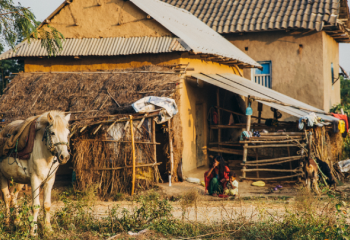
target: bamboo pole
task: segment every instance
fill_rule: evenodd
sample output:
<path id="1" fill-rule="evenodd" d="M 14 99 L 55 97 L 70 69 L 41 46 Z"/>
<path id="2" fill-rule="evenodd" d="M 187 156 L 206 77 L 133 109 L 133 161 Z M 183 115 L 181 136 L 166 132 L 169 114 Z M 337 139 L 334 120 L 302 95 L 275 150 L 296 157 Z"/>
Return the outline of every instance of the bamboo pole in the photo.
<path id="1" fill-rule="evenodd" d="M 284 147 L 299 147 L 299 145 L 297 144 L 273 144 L 269 145 L 255 145 L 249 146 L 245 146 L 243 147 L 249 149 L 264 148 L 269 148 Z"/>
<path id="2" fill-rule="evenodd" d="M 157 161 L 156 146 L 155 142 L 156 144 L 156 133 L 155 129 L 156 127 L 155 122 L 152 118 L 151 122 L 152 120 L 152 142 L 154 143 L 153 150 L 153 154 L 154 162 L 156 165 Z M 159 171 L 158 172 L 158 167 L 155 167 L 154 171 L 155 173 L 155 177 L 156 183 L 159 183 L 158 173 Z"/>
<path id="3" fill-rule="evenodd" d="M 301 176 L 304 174 L 300 173 L 297 173 L 297 174 L 290 176 L 291 175 L 278 177 L 268 178 L 243 178 L 246 180 L 252 180 L 254 181 L 259 180 L 266 181 L 273 180 L 284 179 L 294 177 Z"/>
<path id="4" fill-rule="evenodd" d="M 247 160 L 247 158 L 248 148 L 247 150 L 248 144 L 246 143 L 244 144 L 243 157 L 243 165 L 244 163 L 242 170 L 242 177 L 245 178 L 246 176 L 246 169 L 247 171 L 245 164 Z M 248 114 L 247 119 L 246 131 L 250 131 L 251 120 L 251 116 L 249 115 Z M 248 96 L 246 107 L 250 106 L 249 105 L 249 98 Z"/>
<path id="5" fill-rule="evenodd" d="M 259 143 L 284 143 L 295 142 L 295 140 L 287 140 L 273 141 L 269 141 L 265 140 L 263 141 L 239 141 L 240 144 L 249 143 L 256 143 L 254 144 Z"/>
<path id="6" fill-rule="evenodd" d="M 324 112 L 317 111 L 317 109 L 309 109 L 293 105 L 284 103 L 282 102 L 270 99 L 267 99 L 258 97 L 250 96 L 251 99 L 256 100 L 267 102 L 275 103 L 283 106 L 287 106 L 302 110 L 306 111 L 311 112 L 327 115 L 331 115 L 331 114 Z"/>
<path id="7" fill-rule="evenodd" d="M 290 147 L 287 147 L 288 154 L 289 158 L 291 154 L 290 153 Z M 290 161 L 289 164 L 291 171 L 292 169 L 292 161 Z M 292 176 L 292 173 L 291 174 Z M 291 180 L 292 180 L 292 179 L 291 178 Z"/>
<path id="8" fill-rule="evenodd" d="M 258 169 L 258 166 L 263 166 L 274 165 L 288 162 L 292 163 L 290 162 L 298 160 L 300 159 L 287 159 L 289 160 L 274 162 L 263 163 L 255 164 L 250 164 L 250 162 L 249 162 L 244 165 L 249 166 L 254 166 L 252 167 L 256 166 Z M 258 163 L 258 160 L 257 161 Z"/>
<path id="9" fill-rule="evenodd" d="M 234 112 L 234 111 L 223 108 L 218 105 L 218 106 L 215 107 L 218 109 L 219 111 L 219 109 L 227 112 L 232 113 L 236 115 L 243 116 L 245 116 L 245 114 Z M 258 117 L 254 116 L 251 117 L 254 118 L 258 119 Z M 262 118 L 260 119 L 266 120 L 266 118 Z"/>
<path id="10" fill-rule="evenodd" d="M 263 108 L 263 104 L 259 102 L 258 105 L 258 122 L 260 125 L 261 121 L 261 117 Z"/>
<path id="11" fill-rule="evenodd" d="M 221 125 L 221 118 L 220 103 L 220 88 L 217 88 L 217 103 L 218 109 L 217 107 L 218 113 L 218 126 Z M 219 145 L 221 142 L 221 128 L 218 128 L 218 141 Z M 218 144 L 218 148 L 220 148 L 220 145 L 219 146 Z M 222 154 L 220 153 L 219 153 L 220 155 Z"/>
<path id="12" fill-rule="evenodd" d="M 297 172 L 301 170 L 298 168 L 293 170 L 279 169 L 264 169 L 260 168 L 262 169 L 246 169 L 243 171 L 247 172 L 260 171 L 275 172 L 288 172 L 286 173 L 293 172 Z"/>
<path id="13" fill-rule="evenodd" d="M 170 158 L 171 167 L 170 172 L 169 182 L 169 186 L 171 186 L 171 182 L 173 174 L 174 163 L 173 148 L 171 133 L 171 120 L 168 120 L 168 125 L 169 141 Z"/>
<path id="14" fill-rule="evenodd" d="M 306 156 L 293 156 L 291 157 L 284 157 L 271 159 L 267 159 L 256 161 L 250 161 L 248 162 L 249 164 L 254 163 L 260 163 L 275 162 L 291 159 L 298 160 L 305 157 Z M 243 163 L 242 164 L 243 166 Z"/>
<path id="15" fill-rule="evenodd" d="M 304 136 L 304 133 L 302 132 L 270 132 L 268 133 L 260 133 L 261 136 L 286 136 L 284 135 L 293 136 Z"/>
<path id="16" fill-rule="evenodd" d="M 255 149 L 256 159 L 257 163 L 259 161 L 258 156 L 258 149 Z M 256 172 L 258 179 L 259 177 L 259 171 Z M 259 164 L 256 164 L 256 167 L 258 170 L 259 166 L 258 168 Z M 246 165 L 247 167 L 247 164 Z"/>
<path id="17" fill-rule="evenodd" d="M 135 147 L 134 138 L 133 121 L 133 117 L 134 116 L 130 115 L 130 129 L 131 135 L 132 153 L 132 168 L 133 172 L 132 177 L 132 188 L 131 195 L 135 194 L 134 193 L 135 187 L 136 176 L 135 159 Z"/>
<path id="18" fill-rule="evenodd" d="M 132 141 L 128 141 L 112 140 L 102 140 L 88 139 L 84 139 L 80 141 L 85 142 L 102 142 L 119 143 L 132 143 Z M 162 143 L 152 142 L 146 142 L 134 141 L 135 144 L 144 144 L 155 145 L 159 145 Z"/>
<path id="19" fill-rule="evenodd" d="M 128 168 L 133 168 L 133 166 L 124 166 L 124 167 L 108 168 L 97 168 L 91 169 L 94 171 L 110 170 L 118 170 Z M 152 167 L 152 166 L 156 167 L 161 164 L 163 163 L 161 162 L 157 163 L 144 164 L 140 165 L 135 165 L 136 168 L 143 167 Z"/>

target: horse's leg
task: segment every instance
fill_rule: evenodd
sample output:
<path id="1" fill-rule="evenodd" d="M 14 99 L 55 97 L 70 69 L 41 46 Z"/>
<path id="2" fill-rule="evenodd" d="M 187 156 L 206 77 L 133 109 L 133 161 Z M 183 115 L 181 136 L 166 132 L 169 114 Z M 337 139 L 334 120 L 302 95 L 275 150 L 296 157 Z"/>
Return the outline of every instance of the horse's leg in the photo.
<path id="1" fill-rule="evenodd" d="M 32 176 L 31 179 L 32 192 L 33 206 L 33 215 L 34 227 L 31 227 L 31 232 L 30 232 L 32 236 L 36 236 L 38 234 L 36 233 L 37 227 L 37 222 L 38 216 L 40 209 L 40 197 L 39 197 L 41 181 L 35 176 Z"/>
<path id="2" fill-rule="evenodd" d="M 6 210 L 5 215 L 5 221 L 6 225 L 9 225 L 10 221 L 10 203 L 11 197 L 8 186 L 8 182 L 6 178 L 0 173 L 0 185 Z"/>
<path id="3" fill-rule="evenodd" d="M 16 184 L 10 188 L 11 200 L 11 205 L 15 210 L 15 214 L 16 218 L 14 223 L 17 224 L 19 223 L 20 219 L 18 218 L 19 212 L 17 204 L 17 200 L 19 192 L 22 190 L 24 184 Z"/>
<path id="4" fill-rule="evenodd" d="M 54 176 L 48 181 L 47 181 L 43 187 L 44 202 L 45 218 L 45 227 L 49 228 L 47 229 L 49 230 L 53 230 L 51 229 L 50 218 L 51 198 L 51 193 L 53 185 L 55 180 L 55 176 Z"/>

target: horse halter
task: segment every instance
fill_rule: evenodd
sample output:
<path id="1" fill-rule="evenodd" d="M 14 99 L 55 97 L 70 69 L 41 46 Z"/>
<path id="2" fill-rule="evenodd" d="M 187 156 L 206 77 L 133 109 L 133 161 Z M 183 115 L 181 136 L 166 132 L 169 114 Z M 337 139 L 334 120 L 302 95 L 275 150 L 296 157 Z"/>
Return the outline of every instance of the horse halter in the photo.
<path id="1" fill-rule="evenodd" d="M 67 142 L 62 142 L 54 143 L 53 145 L 52 138 L 52 132 L 50 128 L 52 127 L 52 123 L 45 128 L 45 131 L 42 139 L 42 141 L 46 141 L 46 145 L 48 149 L 52 155 L 57 157 L 58 161 L 59 160 L 58 153 L 56 147 L 57 146 L 62 145 L 66 145 L 69 151 L 69 143 Z"/>

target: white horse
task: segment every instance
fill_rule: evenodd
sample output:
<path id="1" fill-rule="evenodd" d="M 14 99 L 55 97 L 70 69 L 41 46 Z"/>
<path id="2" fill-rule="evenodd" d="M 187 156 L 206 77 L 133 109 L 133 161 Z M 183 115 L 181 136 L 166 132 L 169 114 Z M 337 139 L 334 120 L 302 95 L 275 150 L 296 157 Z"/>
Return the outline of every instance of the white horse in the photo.
<path id="1" fill-rule="evenodd" d="M 39 189 L 43 189 L 45 216 L 45 226 L 51 230 L 50 218 L 51 196 L 51 192 L 55 179 L 56 172 L 60 164 L 64 164 L 70 159 L 68 140 L 69 133 L 68 126 L 70 115 L 65 116 L 63 112 L 51 111 L 44 114 L 38 117 L 35 124 L 36 132 L 34 143 L 33 151 L 30 155 L 30 159 L 26 160 L 16 159 L 12 157 L 7 157 L 0 162 L 0 185 L 6 208 L 6 223 L 9 224 L 10 218 L 10 204 L 17 209 L 17 197 L 24 184 L 31 184 L 33 204 L 33 215 L 34 227 L 31 228 L 31 235 L 36 235 L 37 224 L 36 224 L 40 208 Z M 9 189 L 8 183 L 11 179 L 18 185 Z M 17 125 L 24 121 L 15 121 L 11 125 Z M 16 218 L 15 223 L 20 220 Z M 15 211 L 17 216 L 18 211 Z"/>

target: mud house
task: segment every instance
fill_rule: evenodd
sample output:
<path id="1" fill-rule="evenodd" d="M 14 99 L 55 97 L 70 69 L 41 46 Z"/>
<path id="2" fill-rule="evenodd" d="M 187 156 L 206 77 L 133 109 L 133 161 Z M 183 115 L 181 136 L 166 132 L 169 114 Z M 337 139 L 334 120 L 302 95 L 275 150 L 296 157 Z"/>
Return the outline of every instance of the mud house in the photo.
<path id="1" fill-rule="evenodd" d="M 23 42 L 17 46 L 15 51 L 10 50 L 0 55 L 0 59 L 23 59 L 25 63 L 25 71 L 12 80 L 1 99 L 0 111 L 6 124 L 11 120 L 28 117 L 52 109 L 73 113 L 71 133 L 72 141 L 73 165 L 78 183 L 82 187 L 98 181 L 100 192 L 117 191 L 128 191 L 130 181 L 130 137 L 127 133 L 131 104 L 147 96 L 167 97 L 175 99 L 179 111 L 170 122 L 158 125 L 153 124 L 158 112 L 148 114 L 132 114 L 136 121 L 138 149 L 137 163 L 142 171 L 138 173 L 138 185 L 142 187 L 157 179 L 166 181 L 169 173 L 176 182 L 180 163 L 185 174 L 209 163 L 209 155 L 220 154 L 227 154 L 227 159 L 240 160 L 257 155 L 244 149 L 238 138 L 245 127 L 265 128 L 259 120 L 265 120 L 255 106 L 252 124 L 247 124 L 245 113 L 249 96 L 254 96 L 257 102 L 273 108 L 270 118 L 279 110 L 289 115 L 294 122 L 280 122 L 279 128 L 269 127 L 273 132 L 279 129 L 289 129 L 295 132 L 296 124 L 295 120 L 313 111 L 328 121 L 335 120 L 322 110 L 314 107 L 248 80 L 243 77 L 245 69 L 261 68 L 261 65 L 251 58 L 190 13 L 157 0 L 145 0 L 116 1 L 75 0 L 65 2 L 39 26 L 44 27 L 49 24 L 57 28 L 66 38 L 61 52 L 55 57 L 49 57 L 39 41 Z M 217 121 L 213 122 L 213 109 L 218 116 Z M 287 171 L 298 173 L 295 167 Z M 299 133 L 297 137 L 302 140 L 303 136 Z M 302 157 L 294 157 L 296 161 Z"/>
<path id="2" fill-rule="evenodd" d="M 161 0 L 177 7 L 185 9 L 192 13 L 197 17 L 263 66 L 264 70 L 254 69 L 244 69 L 244 76 L 252 81 L 318 108 L 329 111 L 332 106 L 340 103 L 340 96 L 339 65 L 339 43 L 346 43 L 350 41 L 349 35 L 350 25 L 348 2 L 344 0 L 292 0 L 288 1 L 272 0 L 217 0 L 201 1 L 179 0 Z"/>

